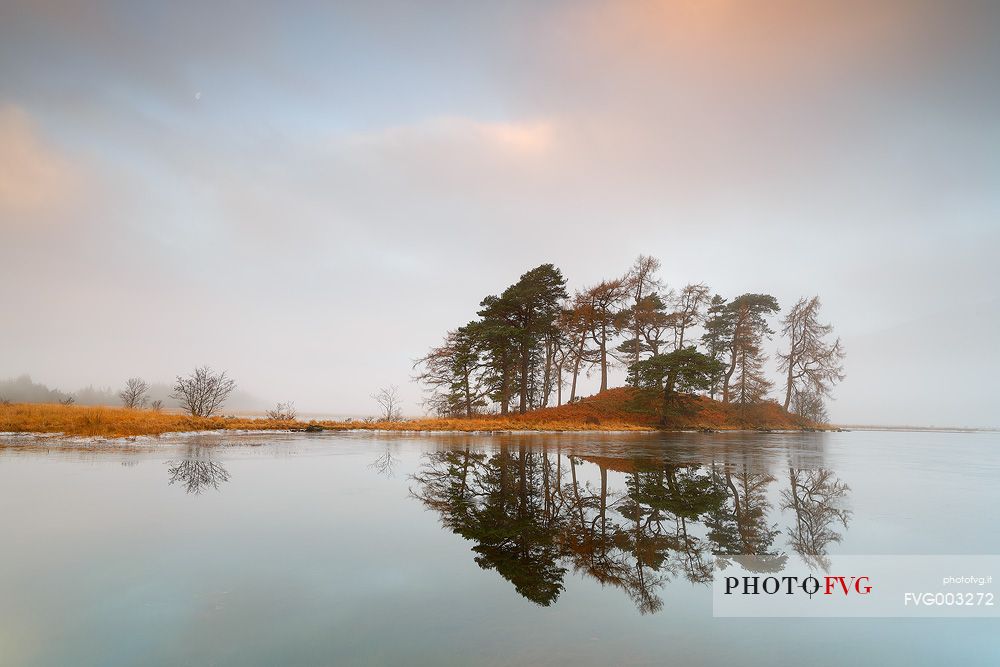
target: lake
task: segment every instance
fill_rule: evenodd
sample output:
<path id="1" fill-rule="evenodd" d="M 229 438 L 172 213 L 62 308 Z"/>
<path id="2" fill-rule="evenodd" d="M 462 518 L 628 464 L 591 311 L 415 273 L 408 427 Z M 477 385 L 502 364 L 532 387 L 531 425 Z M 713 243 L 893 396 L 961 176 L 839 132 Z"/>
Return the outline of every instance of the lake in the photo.
<path id="1" fill-rule="evenodd" d="M 886 665 L 1000 665 L 1000 622 L 996 619 L 816 619 L 712 618 L 713 555 L 755 553 L 821 559 L 834 554 L 1000 554 L 1000 433 L 854 432 L 848 433 L 392 435 L 370 433 L 179 436 L 97 450 L 16 438 L 0 449 L 0 665 L 712 665 Z"/>

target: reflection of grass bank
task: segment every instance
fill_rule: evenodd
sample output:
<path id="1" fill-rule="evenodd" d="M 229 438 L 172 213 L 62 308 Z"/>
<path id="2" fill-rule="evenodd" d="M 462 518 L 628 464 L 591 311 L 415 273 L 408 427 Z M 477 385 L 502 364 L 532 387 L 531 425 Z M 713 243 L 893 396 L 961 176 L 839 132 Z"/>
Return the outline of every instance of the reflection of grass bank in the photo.
<path id="1" fill-rule="evenodd" d="M 344 430 L 353 429 L 407 431 L 635 431 L 657 429 L 660 423 L 656 397 L 636 394 L 632 389 L 617 388 L 572 404 L 504 416 L 489 415 L 466 419 L 427 419 L 396 421 L 279 421 L 260 418 L 215 417 L 200 418 L 172 413 L 116 408 L 34 404 L 0 405 L 0 432 L 37 433 L 60 433 L 73 436 L 120 437 L 211 430 Z M 682 411 L 670 417 L 670 428 L 726 430 L 749 429 L 798 429 L 802 427 L 796 417 L 787 413 L 774 402 L 745 407 L 723 404 L 705 397 L 691 397 Z"/>

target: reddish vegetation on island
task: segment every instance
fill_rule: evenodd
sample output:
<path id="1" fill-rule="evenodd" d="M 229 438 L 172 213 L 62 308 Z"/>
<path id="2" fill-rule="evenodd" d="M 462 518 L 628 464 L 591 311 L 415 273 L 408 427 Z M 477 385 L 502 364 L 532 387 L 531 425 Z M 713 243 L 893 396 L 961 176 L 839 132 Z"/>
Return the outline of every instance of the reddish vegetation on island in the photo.
<path id="1" fill-rule="evenodd" d="M 676 414 L 669 415 L 665 422 L 659 412 L 660 403 L 656 394 L 624 387 L 612 389 L 570 404 L 530 411 L 524 414 L 482 415 L 469 418 L 434 418 L 392 421 L 302 421 L 244 417 L 199 417 L 151 410 L 50 404 L 22 404 L 0 405 L 0 433 L 43 433 L 106 438 L 157 435 L 174 432 L 225 430 L 307 430 L 476 431 L 590 431 L 678 429 L 701 429 L 724 430 L 753 429 L 792 430 L 817 427 L 787 412 L 777 403 L 765 402 L 747 406 L 721 403 L 704 396 L 686 396 Z"/>

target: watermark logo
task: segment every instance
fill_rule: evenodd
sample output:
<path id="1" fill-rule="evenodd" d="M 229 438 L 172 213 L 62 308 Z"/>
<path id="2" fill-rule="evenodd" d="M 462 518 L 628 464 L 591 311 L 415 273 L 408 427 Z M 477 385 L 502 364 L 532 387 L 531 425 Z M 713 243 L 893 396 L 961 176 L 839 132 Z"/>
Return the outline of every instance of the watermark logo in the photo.
<path id="1" fill-rule="evenodd" d="M 808 559 L 782 556 L 717 556 L 713 585 L 713 615 L 719 617 L 815 617 L 1000 616 L 1000 608 L 996 605 L 992 572 L 1000 571 L 1000 556 L 829 556 Z"/>
<path id="2" fill-rule="evenodd" d="M 869 576 L 825 576 L 821 578 L 812 575 L 802 578 L 795 576 L 765 576 L 746 576 L 742 577 L 730 576 L 725 578 L 725 595 L 737 594 L 750 595 L 765 594 L 769 595 L 782 594 L 791 595 L 801 593 L 811 596 L 819 594 L 832 595 L 842 592 L 845 596 L 854 593 L 864 596 L 872 592 Z"/>

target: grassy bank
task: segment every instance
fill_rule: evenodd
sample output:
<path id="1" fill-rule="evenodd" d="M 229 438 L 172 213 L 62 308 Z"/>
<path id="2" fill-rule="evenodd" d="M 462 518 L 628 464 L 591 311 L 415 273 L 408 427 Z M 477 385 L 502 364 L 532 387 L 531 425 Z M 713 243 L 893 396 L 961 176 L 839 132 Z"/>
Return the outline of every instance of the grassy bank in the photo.
<path id="1" fill-rule="evenodd" d="M 616 388 L 571 404 L 505 416 L 491 415 L 467 419 L 442 419 L 434 418 L 388 422 L 378 421 L 277 421 L 260 418 L 219 417 L 201 418 L 173 413 L 106 407 L 69 406 L 54 404 L 22 404 L 0 405 L 0 432 L 33 433 L 59 433 L 70 436 L 101 437 L 109 438 L 211 430 L 277 430 L 319 428 L 324 430 L 477 431 L 533 430 L 542 431 L 633 431 L 654 430 L 660 427 L 661 421 L 655 397 L 624 388 Z M 690 397 L 683 409 L 669 418 L 669 428 L 725 430 L 756 429 L 792 430 L 816 425 L 802 423 L 773 402 L 744 407 L 723 404 L 705 397 Z"/>

